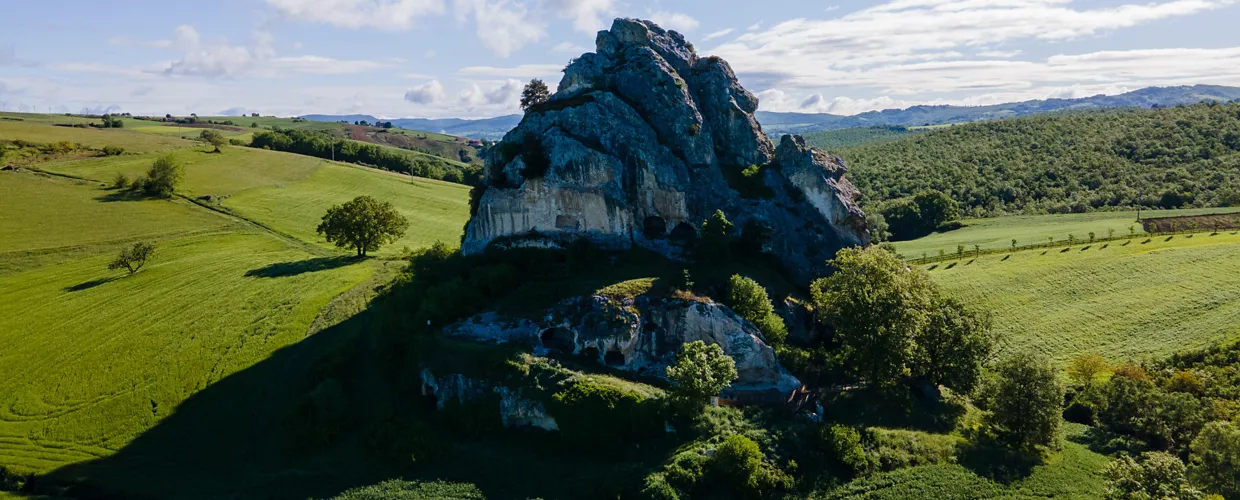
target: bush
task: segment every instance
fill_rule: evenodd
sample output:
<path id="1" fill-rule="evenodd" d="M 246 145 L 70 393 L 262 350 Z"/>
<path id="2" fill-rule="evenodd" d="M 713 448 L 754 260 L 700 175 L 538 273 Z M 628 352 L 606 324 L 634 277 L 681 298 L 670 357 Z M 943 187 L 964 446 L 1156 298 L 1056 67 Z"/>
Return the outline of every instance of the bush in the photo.
<path id="1" fill-rule="evenodd" d="M 842 425 L 831 425 L 823 427 L 822 432 L 823 447 L 832 463 L 842 472 L 849 476 L 863 475 L 869 472 L 872 465 L 862 444 L 861 434 L 854 428 Z"/>
<path id="2" fill-rule="evenodd" d="M 731 486 L 731 491 L 740 492 L 744 497 L 758 498 L 767 492 L 791 488 L 791 478 L 784 473 L 764 462 L 765 456 L 756 442 L 742 435 L 734 434 L 725 439 L 719 446 L 710 462 L 710 469 L 715 480 Z"/>
<path id="3" fill-rule="evenodd" d="M 1192 477 L 1207 492 L 1220 494 L 1229 499 L 1240 498 L 1240 427 L 1230 422 L 1210 422 L 1198 435 L 1191 445 L 1190 461 Z"/>
<path id="4" fill-rule="evenodd" d="M 125 150 L 121 147 L 115 146 L 106 146 L 101 149 L 104 156 L 118 156 L 123 154 Z"/>
<path id="5" fill-rule="evenodd" d="M 753 323 L 761 330 L 768 343 L 773 345 L 782 343 L 788 334 L 782 318 L 776 314 L 765 289 L 757 282 L 749 278 L 738 275 L 732 275 L 728 283 L 728 294 L 725 302 L 730 308 L 744 319 Z"/>
<path id="6" fill-rule="evenodd" d="M 116 189 L 126 189 L 130 184 L 129 180 L 124 174 L 117 172 L 113 178 L 112 187 Z"/>
<path id="7" fill-rule="evenodd" d="M 726 260 L 731 254 L 732 235 L 734 224 L 729 220 L 722 210 L 718 210 L 707 220 L 703 224 L 696 256 L 707 262 L 720 262 Z"/>
<path id="8" fill-rule="evenodd" d="M 554 416 L 567 441 L 576 442 L 602 452 L 615 447 L 664 434 L 663 420 L 660 415 L 661 405 L 659 400 L 647 399 L 640 394 L 595 381 L 588 376 L 567 381 L 564 388 L 553 394 L 547 410 Z"/>
<path id="9" fill-rule="evenodd" d="M 1114 460 L 1104 469 L 1103 474 L 1107 481 L 1106 498 L 1111 499 L 1143 499 L 1198 500 L 1202 494 L 1189 485 L 1184 464 L 1175 456 L 1159 452 L 1142 453 L 1138 461 L 1125 455 Z"/>
<path id="10" fill-rule="evenodd" d="M 955 462 L 959 438 L 951 435 L 932 434 L 920 431 L 875 429 L 873 435 L 875 450 L 873 454 L 879 468 L 886 471 L 916 466 L 946 464 Z"/>
<path id="11" fill-rule="evenodd" d="M 174 194 L 176 186 L 180 182 L 182 175 L 182 169 L 171 155 L 164 155 L 155 160 L 141 183 L 135 182 L 133 186 L 138 187 L 148 195 L 162 197 L 170 197 Z"/>

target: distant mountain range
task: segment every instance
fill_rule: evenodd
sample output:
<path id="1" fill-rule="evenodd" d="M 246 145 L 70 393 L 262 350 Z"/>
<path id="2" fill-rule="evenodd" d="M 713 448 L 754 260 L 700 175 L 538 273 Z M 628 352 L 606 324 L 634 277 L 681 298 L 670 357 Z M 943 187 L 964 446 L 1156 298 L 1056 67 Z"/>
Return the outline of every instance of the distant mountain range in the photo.
<path id="1" fill-rule="evenodd" d="M 1079 110 L 1118 107 L 1165 107 L 1209 101 L 1225 102 L 1240 99 L 1240 88 L 1209 85 L 1171 87 L 1151 87 L 1113 96 L 1100 95 L 1083 98 L 1034 100 L 985 106 L 914 106 L 909 108 L 867 112 L 850 116 L 827 114 L 757 112 L 756 116 L 767 134 L 773 136 L 881 125 L 918 126 L 949 124 L 999 119 L 1064 110 Z M 523 115 L 513 115 L 473 120 L 456 118 L 436 119 L 408 118 L 389 120 L 397 127 L 475 138 L 497 140 L 519 123 Z M 372 123 L 379 119 L 369 115 L 307 115 L 300 117 L 308 120 L 333 122 L 343 120 L 351 123 L 363 120 Z"/>

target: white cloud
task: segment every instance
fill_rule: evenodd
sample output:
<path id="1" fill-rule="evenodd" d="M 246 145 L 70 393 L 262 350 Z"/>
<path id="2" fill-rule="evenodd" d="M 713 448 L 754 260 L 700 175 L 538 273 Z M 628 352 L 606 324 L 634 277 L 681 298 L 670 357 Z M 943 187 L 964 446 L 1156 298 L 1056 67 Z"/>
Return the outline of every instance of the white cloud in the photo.
<path id="1" fill-rule="evenodd" d="M 548 0 L 544 7 L 554 12 L 562 19 L 572 19 L 574 30 L 592 34 L 606 27 L 604 17 L 613 15 L 616 11 L 615 0 Z"/>
<path id="2" fill-rule="evenodd" d="M 513 78 L 536 78 L 553 76 L 561 72 L 563 66 L 556 64 L 527 64 L 514 67 L 503 68 L 486 66 L 475 66 L 462 68 L 456 72 L 461 76 L 472 77 Z"/>
<path id="3" fill-rule="evenodd" d="M 349 29 L 370 28 L 389 30 L 407 30 L 413 27 L 418 19 L 432 15 L 442 15 L 445 11 L 444 0 L 266 0 L 267 3 L 288 17 L 311 22 L 318 22 Z"/>
<path id="4" fill-rule="evenodd" d="M 562 42 L 557 44 L 551 48 L 552 51 L 565 53 L 580 54 L 591 50 L 589 48 L 569 42 Z"/>
<path id="5" fill-rule="evenodd" d="M 762 22 L 758 22 L 754 24 L 745 29 L 748 31 L 756 31 L 761 29 L 763 24 Z"/>
<path id="6" fill-rule="evenodd" d="M 529 43 L 542 39 L 546 34 L 546 25 L 533 18 L 524 4 L 508 0 L 454 0 L 455 13 L 458 20 L 463 21 L 472 14 L 475 20 L 477 37 L 483 45 L 501 57 L 506 57 Z"/>
<path id="7" fill-rule="evenodd" d="M 978 57 L 993 58 L 1010 58 L 1015 57 L 1021 54 L 1022 50 L 1013 50 L 1011 51 L 983 51 L 976 54 Z"/>
<path id="8" fill-rule="evenodd" d="M 183 52 L 181 58 L 161 69 L 167 75 L 200 76 L 210 78 L 251 76 L 272 77 L 305 74 L 331 75 L 361 73 L 386 68 L 388 64 L 364 60 L 340 60 L 326 57 L 309 55 L 290 57 L 277 57 L 274 47 L 274 37 L 266 31 L 255 31 L 253 43 L 249 45 L 232 45 L 225 41 L 205 45 L 195 27 L 184 25 L 176 28 L 174 40 L 170 46 Z M 102 71 L 106 69 L 92 69 L 88 67 L 62 69 L 81 71 Z"/>
<path id="9" fill-rule="evenodd" d="M 404 98 L 407 101 L 420 104 L 434 104 L 443 101 L 445 94 L 442 84 L 437 80 L 433 80 L 425 84 L 412 88 L 406 91 Z"/>
<path id="10" fill-rule="evenodd" d="M 702 38 L 703 41 L 708 41 L 723 37 L 728 35 L 735 31 L 730 28 L 713 32 L 709 34 Z"/>
<path id="11" fill-rule="evenodd" d="M 698 20 L 684 13 L 665 11 L 648 12 L 649 19 L 665 29 L 669 29 L 684 33 L 695 30 L 700 24 Z"/>
<path id="12" fill-rule="evenodd" d="M 510 105 L 517 102 L 523 88 L 522 81 L 511 79 L 499 85 L 488 90 L 482 89 L 479 85 L 475 84 L 460 93 L 459 98 L 461 104 L 472 108 L 483 105 Z"/>

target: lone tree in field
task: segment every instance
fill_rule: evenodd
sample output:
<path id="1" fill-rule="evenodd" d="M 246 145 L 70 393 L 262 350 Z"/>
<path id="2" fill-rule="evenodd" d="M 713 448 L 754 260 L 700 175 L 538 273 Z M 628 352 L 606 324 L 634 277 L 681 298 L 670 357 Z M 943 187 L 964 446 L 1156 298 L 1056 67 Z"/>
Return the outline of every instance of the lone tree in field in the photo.
<path id="1" fill-rule="evenodd" d="M 113 270 L 125 268 L 131 276 L 139 271 L 153 255 L 155 250 L 154 243 L 138 242 L 131 247 L 123 249 L 114 261 L 109 264 L 108 269 Z"/>
<path id="2" fill-rule="evenodd" d="M 135 180 L 131 186 L 135 189 L 139 188 L 148 196 L 171 197 L 182 176 L 181 168 L 176 162 L 171 155 L 164 155 L 155 160 L 145 177 L 139 180 Z"/>
<path id="3" fill-rule="evenodd" d="M 716 395 L 738 378 L 734 360 L 725 354 L 718 344 L 707 344 L 700 340 L 683 345 L 675 364 L 666 368 L 667 378 L 675 384 L 674 395 L 684 403 L 695 407 L 706 402 L 710 397 Z"/>
<path id="4" fill-rule="evenodd" d="M 347 203 L 329 208 L 317 229 L 318 234 L 324 234 L 328 242 L 334 243 L 341 248 L 354 248 L 359 256 L 364 257 L 370 251 L 376 251 L 384 244 L 393 242 L 403 236 L 408 226 L 408 220 L 399 214 L 390 202 L 381 202 L 369 196 L 360 196 Z"/>
<path id="5" fill-rule="evenodd" d="M 1001 438 L 1015 449 L 1031 453 L 1042 447 L 1058 450 L 1061 444 L 1060 426 L 1065 389 L 1057 378 L 1057 371 L 1046 357 L 1030 353 L 1020 353 L 998 364 L 993 384 L 988 389 L 988 408 L 987 421 Z"/>
<path id="6" fill-rule="evenodd" d="M 221 147 L 228 144 L 227 139 L 217 131 L 208 129 L 201 131 L 200 138 L 211 145 L 215 148 L 213 152 L 217 153 L 221 152 Z"/>
<path id="7" fill-rule="evenodd" d="M 541 79 L 533 79 L 524 87 L 521 98 L 520 105 L 523 110 L 527 110 L 531 107 L 544 103 L 549 99 L 550 93 L 546 84 Z"/>

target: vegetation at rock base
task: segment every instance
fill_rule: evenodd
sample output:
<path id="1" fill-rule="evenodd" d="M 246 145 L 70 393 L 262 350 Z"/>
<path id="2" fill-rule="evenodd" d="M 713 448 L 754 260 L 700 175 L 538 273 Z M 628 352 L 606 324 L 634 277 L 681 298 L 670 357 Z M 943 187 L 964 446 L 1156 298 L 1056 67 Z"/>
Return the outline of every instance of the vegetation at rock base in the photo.
<path id="1" fill-rule="evenodd" d="M 398 213 L 390 202 L 380 201 L 368 196 L 360 196 L 348 202 L 328 209 L 316 231 L 340 248 L 351 248 L 356 250 L 358 256 L 364 257 L 369 252 L 377 251 L 383 244 L 394 242 L 403 236 L 409 225 L 409 221 Z"/>
<path id="2" fill-rule="evenodd" d="M 692 405 L 699 407 L 711 397 L 716 395 L 738 378 L 734 360 L 725 354 L 718 344 L 707 344 L 702 341 L 696 341 L 683 345 L 676 357 L 676 363 L 666 369 L 667 377 L 675 386 L 674 392 L 678 398 Z"/>
<path id="3" fill-rule="evenodd" d="M 953 126 L 886 143 L 864 145 L 833 151 L 848 161 L 850 180 L 864 193 L 866 207 L 877 207 L 885 201 L 911 197 L 927 189 L 948 193 L 970 217 L 1013 214 L 1074 213 L 1139 206 L 1168 208 L 1229 206 L 1240 202 L 1236 164 L 1240 161 L 1240 104 L 1211 103 L 1151 110 L 1123 109 L 1051 114 Z"/>
<path id="4" fill-rule="evenodd" d="M 725 302 L 730 308 L 744 319 L 753 323 L 761 330 L 766 340 L 772 345 L 777 345 L 783 343 L 788 334 L 787 329 L 782 318 L 777 315 L 765 289 L 759 283 L 752 279 L 738 275 L 733 275 L 728 282 L 728 290 Z"/>

